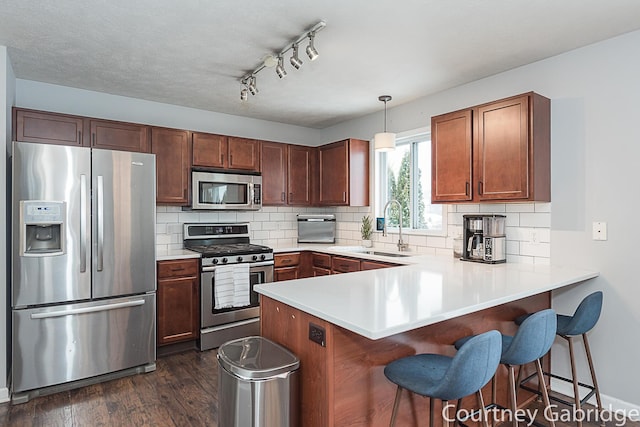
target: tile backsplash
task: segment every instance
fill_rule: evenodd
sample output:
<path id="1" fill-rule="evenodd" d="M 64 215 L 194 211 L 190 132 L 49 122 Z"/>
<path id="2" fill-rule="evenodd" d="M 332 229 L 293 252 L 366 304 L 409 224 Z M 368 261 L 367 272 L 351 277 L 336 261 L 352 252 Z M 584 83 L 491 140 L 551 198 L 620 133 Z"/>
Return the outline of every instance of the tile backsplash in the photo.
<path id="1" fill-rule="evenodd" d="M 370 207 L 356 208 L 345 207 L 331 208 L 263 207 L 260 211 L 217 212 L 182 211 L 179 207 L 157 206 L 157 224 L 156 247 L 158 253 L 182 248 L 183 234 L 183 222 L 250 222 L 251 242 L 278 248 L 292 248 L 297 246 L 297 229 L 296 214 L 301 213 L 332 213 L 336 215 L 336 245 L 361 245 L 360 228 L 361 218 L 366 215 L 372 216 Z M 452 255 L 453 239 L 462 233 L 462 215 L 468 213 L 493 213 L 506 215 L 507 262 L 538 264 L 548 264 L 550 259 L 550 225 L 551 203 L 511 203 L 509 204 L 470 204 L 446 206 L 448 223 L 446 235 L 436 236 L 419 233 L 411 234 L 403 233 L 404 240 L 410 244 L 410 251 L 433 254 Z M 380 232 L 374 232 L 372 239 L 376 248 L 395 251 L 398 238 L 398 233 L 390 233 L 384 238 Z"/>

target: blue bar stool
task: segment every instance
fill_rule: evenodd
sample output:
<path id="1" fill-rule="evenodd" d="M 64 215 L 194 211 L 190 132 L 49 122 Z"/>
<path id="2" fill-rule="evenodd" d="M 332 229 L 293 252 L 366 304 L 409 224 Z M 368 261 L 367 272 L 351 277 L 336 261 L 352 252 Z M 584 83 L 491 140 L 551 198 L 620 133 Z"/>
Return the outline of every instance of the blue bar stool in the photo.
<path id="1" fill-rule="evenodd" d="M 550 399 L 570 406 L 574 403 L 577 413 L 581 413 L 581 406 L 595 394 L 597 403 L 597 408 L 601 416 L 603 409 L 591 353 L 587 337 L 587 333 L 595 326 L 601 314 L 603 294 L 600 290 L 585 297 L 578 306 L 573 316 L 557 314 L 557 335 L 568 341 L 569 349 L 572 379 L 549 373 L 544 373 L 552 378 L 572 383 L 574 392 L 574 402 L 569 402 L 561 398 L 554 396 Z M 593 386 L 579 382 L 577 378 L 573 338 L 582 335 Z M 533 377 L 529 376 L 520 382 L 520 387 L 538 394 L 538 391 L 525 384 Z M 580 400 L 579 391 L 579 385 L 590 390 L 585 397 Z M 522 323 L 529 315 L 517 317 L 516 323 Z M 582 420 L 578 417 L 577 422 L 578 427 L 582 427 Z M 601 426 L 605 424 L 601 417 Z"/>
<path id="2" fill-rule="evenodd" d="M 501 346 L 501 340 L 499 331 L 493 330 L 474 337 L 453 357 L 437 354 L 420 354 L 399 359 L 388 364 L 384 369 L 384 373 L 387 378 L 398 386 L 390 422 L 390 426 L 394 426 L 402 390 L 406 389 L 414 393 L 430 398 L 430 427 L 434 426 L 434 400 L 439 398 L 443 403 L 443 408 L 447 406 L 449 400 L 458 400 L 475 393 L 478 399 L 478 403 L 482 409 L 484 404 L 480 390 L 494 375 L 500 360 Z M 448 425 L 448 417 L 444 417 L 443 411 L 444 424 Z M 483 417 L 484 426 L 487 427 L 487 419 Z"/>
<path id="3" fill-rule="evenodd" d="M 540 359 L 549 352 L 554 340 L 557 326 L 556 313 L 553 309 L 546 309 L 528 316 L 521 324 L 514 336 L 502 335 L 502 347 L 500 363 L 505 365 L 508 371 L 510 398 L 511 419 L 513 427 L 517 427 L 518 421 L 516 417 L 517 412 L 517 391 L 515 378 L 514 367 L 535 362 L 539 385 L 546 408 L 550 408 L 550 402 L 545 383 Z M 463 349 L 466 344 L 473 337 L 466 337 L 459 340 L 454 344 L 456 348 Z M 494 400 L 496 395 L 496 382 L 494 379 L 492 391 Z M 486 408 L 501 407 L 494 402 Z M 555 422 L 551 419 L 551 425 L 555 426 Z"/>

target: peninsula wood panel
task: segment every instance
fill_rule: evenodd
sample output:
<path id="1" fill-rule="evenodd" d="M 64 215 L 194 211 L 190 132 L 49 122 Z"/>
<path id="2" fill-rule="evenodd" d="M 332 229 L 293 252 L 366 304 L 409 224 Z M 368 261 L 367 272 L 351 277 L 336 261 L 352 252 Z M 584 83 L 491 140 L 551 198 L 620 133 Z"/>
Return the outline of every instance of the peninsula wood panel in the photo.
<path id="1" fill-rule="evenodd" d="M 383 369 L 388 363 L 399 358 L 416 354 L 431 352 L 449 355 L 455 355 L 454 342 L 459 338 L 493 329 L 512 335 L 518 328 L 512 320 L 522 314 L 538 311 L 550 307 L 550 292 L 530 297 L 378 340 L 371 340 L 266 297 L 261 297 L 262 316 L 261 321 L 262 335 L 287 347 L 301 359 L 300 379 L 303 389 L 301 396 L 301 425 L 313 427 L 318 426 L 344 426 L 363 425 L 376 427 L 389 425 L 396 387 L 384 377 Z M 428 426 L 428 400 L 405 392 L 402 398 L 396 425 L 407 426 Z M 507 373 L 503 366 L 497 372 L 497 403 L 508 407 Z M 326 347 L 322 347 L 308 340 L 308 322 L 316 323 L 326 329 Z M 519 390 L 518 397 L 520 407 L 532 400 L 535 395 Z M 493 401 L 490 382 L 482 391 L 486 402 Z M 463 408 L 477 407 L 474 396 L 463 400 Z M 543 362 L 543 370 L 548 371 L 550 367 L 548 355 Z M 440 425 L 440 406 L 435 421 Z M 523 372 L 533 373 L 533 364 Z M 286 321 L 282 319 L 282 312 L 288 313 Z"/>

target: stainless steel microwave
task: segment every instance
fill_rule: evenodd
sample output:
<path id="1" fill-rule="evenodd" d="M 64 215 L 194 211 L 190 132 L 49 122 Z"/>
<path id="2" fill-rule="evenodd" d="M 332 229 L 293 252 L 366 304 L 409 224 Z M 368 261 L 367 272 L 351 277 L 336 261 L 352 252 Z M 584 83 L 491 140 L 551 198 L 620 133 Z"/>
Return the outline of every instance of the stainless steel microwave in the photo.
<path id="1" fill-rule="evenodd" d="M 215 210 L 260 210 L 262 203 L 262 177 L 258 175 L 252 175 L 196 171 L 192 171 L 192 209 Z"/>

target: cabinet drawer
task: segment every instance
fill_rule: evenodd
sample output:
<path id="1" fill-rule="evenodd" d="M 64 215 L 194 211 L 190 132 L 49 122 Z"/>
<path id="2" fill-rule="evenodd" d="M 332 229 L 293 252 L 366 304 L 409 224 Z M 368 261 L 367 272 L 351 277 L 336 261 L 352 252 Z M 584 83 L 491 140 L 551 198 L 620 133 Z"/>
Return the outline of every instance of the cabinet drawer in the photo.
<path id="1" fill-rule="evenodd" d="M 158 279 L 176 277 L 193 276 L 197 276 L 199 271 L 199 261 L 196 259 L 190 259 L 186 260 L 182 259 L 181 260 L 159 261 L 158 264 Z"/>
<path id="2" fill-rule="evenodd" d="M 314 277 L 319 276 L 331 275 L 331 270 L 314 266 L 313 269 L 313 275 Z"/>
<path id="3" fill-rule="evenodd" d="M 282 267 L 274 269 L 274 275 L 275 281 L 281 281 L 297 279 L 299 278 L 299 268 L 295 266 L 293 267 Z"/>
<path id="4" fill-rule="evenodd" d="M 320 253 L 315 253 L 314 251 L 313 256 L 313 266 L 327 269 L 331 269 L 332 265 L 331 260 L 331 255 Z"/>
<path id="5" fill-rule="evenodd" d="M 276 254 L 274 256 L 274 267 L 276 268 L 280 267 L 295 266 L 299 264 L 300 260 L 300 255 L 299 251 L 294 253 L 290 253 Z"/>
<path id="6" fill-rule="evenodd" d="M 332 259 L 332 270 L 335 272 L 342 272 L 344 273 L 360 271 L 360 260 L 350 258 L 346 258 L 338 256 L 334 256 Z"/>
<path id="7" fill-rule="evenodd" d="M 396 266 L 399 264 L 387 263 L 380 262 L 374 261 L 363 261 L 365 260 L 361 261 L 361 270 L 368 270 L 386 268 Z"/>

